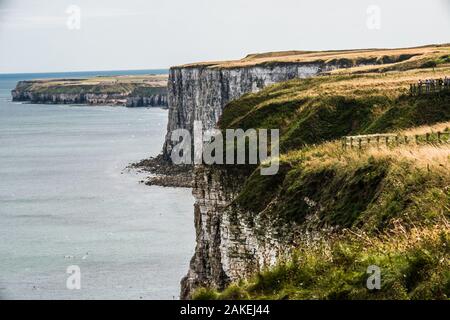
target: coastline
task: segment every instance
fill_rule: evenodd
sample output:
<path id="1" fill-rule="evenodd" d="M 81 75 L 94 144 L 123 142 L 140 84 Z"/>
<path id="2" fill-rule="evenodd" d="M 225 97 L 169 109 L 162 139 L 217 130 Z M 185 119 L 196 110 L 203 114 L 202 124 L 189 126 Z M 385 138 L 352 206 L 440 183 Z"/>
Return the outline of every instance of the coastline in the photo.
<path id="1" fill-rule="evenodd" d="M 168 107 L 167 94 L 167 75 L 163 74 L 156 75 L 152 74 L 150 75 L 131 75 L 109 76 L 98 76 L 83 78 L 75 78 L 71 79 L 63 78 L 24 80 L 19 81 L 11 92 L 12 100 L 37 104 L 69 104 L 94 105 L 122 105 L 128 107 Z"/>

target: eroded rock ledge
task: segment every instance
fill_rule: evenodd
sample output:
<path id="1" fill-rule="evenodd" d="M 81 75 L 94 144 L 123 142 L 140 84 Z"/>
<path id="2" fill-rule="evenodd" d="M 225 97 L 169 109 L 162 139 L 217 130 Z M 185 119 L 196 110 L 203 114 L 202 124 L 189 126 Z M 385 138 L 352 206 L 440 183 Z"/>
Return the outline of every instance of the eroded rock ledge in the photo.
<path id="1" fill-rule="evenodd" d="M 147 179 L 142 181 L 144 184 L 151 186 L 153 185 L 167 187 L 171 187 L 192 188 L 194 185 L 194 178 L 193 167 L 188 165 L 174 165 L 171 163 L 164 160 L 161 154 L 156 157 L 145 159 L 137 163 L 131 164 L 129 168 L 135 169 L 151 174 Z"/>

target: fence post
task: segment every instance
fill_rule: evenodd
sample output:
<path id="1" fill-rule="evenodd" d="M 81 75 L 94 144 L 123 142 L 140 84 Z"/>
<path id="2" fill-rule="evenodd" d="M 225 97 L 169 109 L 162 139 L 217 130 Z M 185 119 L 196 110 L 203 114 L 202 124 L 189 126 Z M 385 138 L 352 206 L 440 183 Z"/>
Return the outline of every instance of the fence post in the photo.
<path id="1" fill-rule="evenodd" d="M 438 142 L 441 143 L 441 132 L 439 132 L 441 131 L 437 132 Z"/>
<path id="2" fill-rule="evenodd" d="M 388 147 L 389 140 L 389 136 L 386 136 L 385 139 L 386 147 Z"/>
<path id="3" fill-rule="evenodd" d="M 430 136 L 430 134 L 428 133 L 426 133 L 426 141 L 429 142 Z"/>
<path id="4" fill-rule="evenodd" d="M 419 142 L 419 136 L 417 135 L 415 135 L 415 141 L 417 145 Z"/>
<path id="5" fill-rule="evenodd" d="M 350 137 L 350 148 L 353 149 L 353 137 Z"/>
<path id="6" fill-rule="evenodd" d="M 359 150 L 361 150 L 362 146 L 362 140 L 363 139 L 359 138 L 358 143 Z"/>

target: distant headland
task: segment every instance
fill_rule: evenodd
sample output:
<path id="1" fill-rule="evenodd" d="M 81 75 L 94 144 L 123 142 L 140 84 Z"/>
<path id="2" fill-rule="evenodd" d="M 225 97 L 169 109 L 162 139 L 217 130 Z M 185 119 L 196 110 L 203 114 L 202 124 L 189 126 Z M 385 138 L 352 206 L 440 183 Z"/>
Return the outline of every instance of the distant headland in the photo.
<path id="1" fill-rule="evenodd" d="M 14 90 L 11 91 L 13 101 L 21 101 L 33 103 L 48 104 L 75 104 L 98 105 L 120 105 L 130 107 L 167 107 L 167 82 L 168 76 L 163 74 L 156 75 L 131 75 L 109 76 L 101 76 L 85 78 L 65 79 L 56 79 L 34 80 L 19 81 Z"/>

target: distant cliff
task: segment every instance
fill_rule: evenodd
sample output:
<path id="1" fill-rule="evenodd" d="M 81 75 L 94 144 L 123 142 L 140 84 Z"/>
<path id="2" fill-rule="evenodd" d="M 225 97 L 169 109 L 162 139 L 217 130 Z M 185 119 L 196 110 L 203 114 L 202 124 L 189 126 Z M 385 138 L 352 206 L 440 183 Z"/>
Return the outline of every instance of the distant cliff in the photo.
<path id="1" fill-rule="evenodd" d="M 53 104 L 77 104 L 100 105 L 123 105 L 129 107 L 167 107 L 167 75 L 147 75 L 145 76 L 128 76 L 106 77 L 97 77 L 85 79 L 60 79 L 40 80 L 22 81 L 18 82 L 15 89 L 11 91 L 13 101 L 27 101 L 32 103 Z"/>

